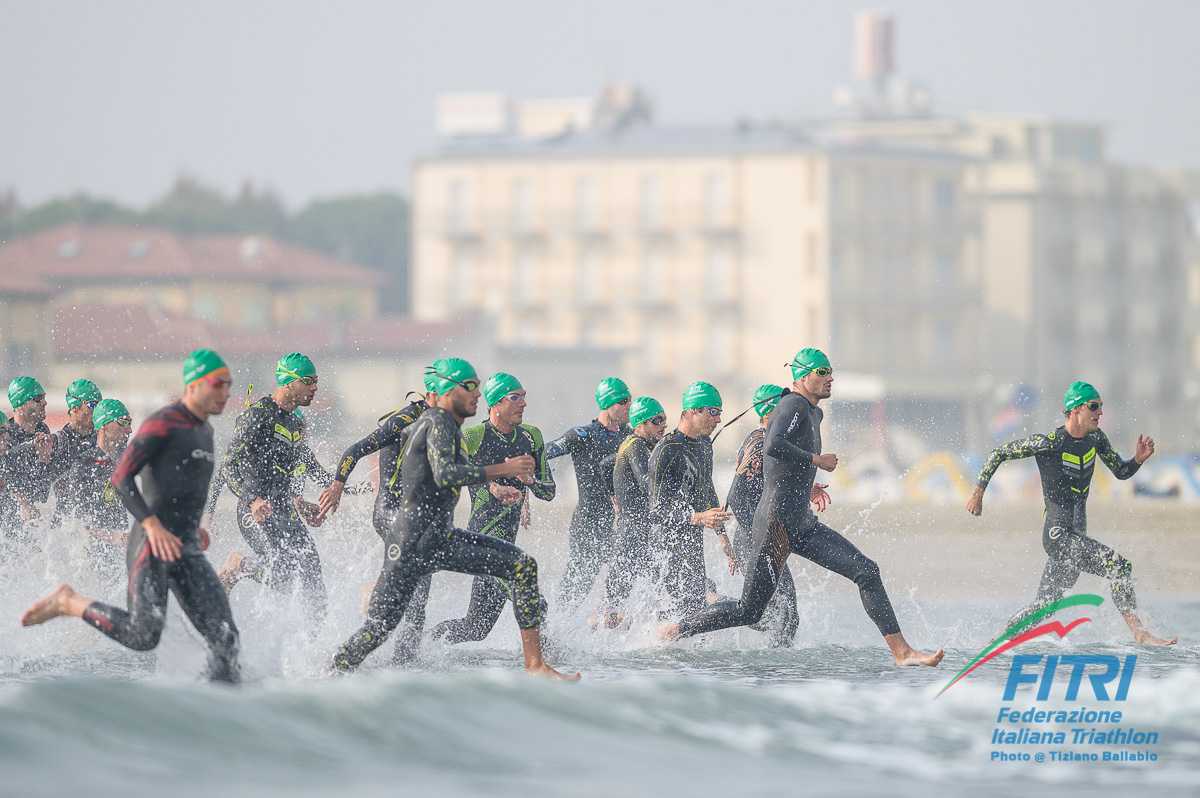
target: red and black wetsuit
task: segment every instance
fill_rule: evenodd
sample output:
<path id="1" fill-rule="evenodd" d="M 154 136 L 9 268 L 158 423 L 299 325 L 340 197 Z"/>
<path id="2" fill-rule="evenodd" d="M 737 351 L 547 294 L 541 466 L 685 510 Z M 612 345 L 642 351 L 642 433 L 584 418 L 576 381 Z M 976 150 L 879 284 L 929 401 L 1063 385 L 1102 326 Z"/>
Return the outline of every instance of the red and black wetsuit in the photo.
<path id="1" fill-rule="evenodd" d="M 238 636 L 225 591 L 200 547 L 199 528 L 215 463 L 212 426 L 194 415 L 180 401 L 149 416 L 135 434 L 110 479 L 114 488 L 135 521 L 126 551 L 129 574 L 128 611 L 94 601 L 83 613 L 83 619 L 119 643 L 136 650 L 150 650 L 158 644 L 165 621 L 168 590 L 174 593 L 185 613 L 210 646 L 209 674 L 214 680 L 237 681 Z M 170 563 L 153 555 L 141 522 L 155 515 L 167 530 L 183 542 L 179 558 Z M 134 480 L 141 474 L 141 490 Z"/>

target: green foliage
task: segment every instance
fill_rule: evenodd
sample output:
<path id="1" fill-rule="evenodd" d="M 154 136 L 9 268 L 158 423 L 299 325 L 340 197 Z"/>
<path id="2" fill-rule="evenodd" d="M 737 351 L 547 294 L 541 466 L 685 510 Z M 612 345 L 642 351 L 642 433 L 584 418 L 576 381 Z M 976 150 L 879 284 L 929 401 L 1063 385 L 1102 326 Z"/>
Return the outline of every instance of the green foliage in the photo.
<path id="1" fill-rule="evenodd" d="M 159 226 L 185 235 L 261 233 L 383 272 L 389 278 L 382 290 L 381 303 L 385 312 L 404 312 L 407 308 L 407 256 L 409 232 L 409 206 L 405 199 L 394 192 L 359 195 L 314 201 L 291 217 L 280 200 L 269 188 L 258 191 L 248 181 L 236 197 L 229 199 L 218 190 L 191 177 L 181 176 L 166 194 L 142 212 L 83 194 L 51 201 L 23 211 L 11 194 L 0 199 L 0 241 L 70 222 L 94 224 L 141 224 Z"/>

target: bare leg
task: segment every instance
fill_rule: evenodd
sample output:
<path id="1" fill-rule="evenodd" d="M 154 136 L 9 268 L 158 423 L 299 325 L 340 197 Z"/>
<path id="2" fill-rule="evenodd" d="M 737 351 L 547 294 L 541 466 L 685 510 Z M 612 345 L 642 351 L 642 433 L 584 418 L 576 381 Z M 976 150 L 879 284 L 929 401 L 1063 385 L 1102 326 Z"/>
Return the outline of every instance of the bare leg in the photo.
<path id="1" fill-rule="evenodd" d="M 244 575 L 241 567 L 245 557 L 237 551 L 233 551 L 228 556 L 226 561 L 218 573 L 218 577 L 227 594 L 231 592 L 232 588 Z"/>
<path id="2" fill-rule="evenodd" d="M 31 605 L 23 614 L 21 618 L 21 625 L 26 627 L 37 625 L 56 617 L 63 616 L 81 617 L 88 606 L 95 602 L 91 599 L 86 598 L 76 594 L 67 584 L 63 584 L 45 597 Z"/>
<path id="3" fill-rule="evenodd" d="M 1136 613 L 1131 612 L 1123 614 L 1123 617 L 1133 634 L 1136 641 L 1141 644 L 1167 646 L 1173 645 L 1177 643 L 1178 638 L 1174 637 L 1168 640 L 1156 637 L 1150 634 L 1144 627 L 1141 620 Z"/>
<path id="4" fill-rule="evenodd" d="M 926 654 L 912 648 L 905 640 L 902 633 L 898 632 L 884 637 L 894 657 L 896 666 L 914 666 L 921 665 L 933 667 L 938 665 L 944 656 L 944 651 L 940 648 L 933 654 Z"/>
<path id="5" fill-rule="evenodd" d="M 539 627 L 521 630 L 521 638 L 524 652 L 525 668 L 527 673 L 563 681 L 575 681 L 580 679 L 580 673 L 576 672 L 572 675 L 567 675 L 559 672 L 547 665 L 543 658 Z"/>

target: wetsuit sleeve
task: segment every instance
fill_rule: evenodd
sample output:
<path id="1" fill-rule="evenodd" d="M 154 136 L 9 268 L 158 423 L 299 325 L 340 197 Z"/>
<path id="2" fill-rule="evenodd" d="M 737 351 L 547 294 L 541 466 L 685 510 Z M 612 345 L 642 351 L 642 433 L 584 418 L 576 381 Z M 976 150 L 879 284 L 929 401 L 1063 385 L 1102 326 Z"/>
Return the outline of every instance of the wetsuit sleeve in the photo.
<path id="1" fill-rule="evenodd" d="M 131 441 L 118 463 L 110 479 L 112 486 L 126 508 L 139 523 L 153 514 L 136 483 L 135 478 L 151 459 L 166 446 L 172 426 L 164 419 L 153 416 L 146 420 Z"/>
<path id="2" fill-rule="evenodd" d="M 567 454 L 574 454 L 577 444 L 586 437 L 586 433 L 580 428 L 576 427 L 569 430 L 563 435 L 547 443 L 545 447 L 545 456 L 548 461 Z"/>
<path id="3" fill-rule="evenodd" d="M 304 466 L 304 476 L 323 488 L 329 487 L 336 478 L 319 461 L 311 448 L 306 445 L 302 445 L 298 454 L 300 463 Z"/>
<path id="4" fill-rule="evenodd" d="M 772 422 L 764 439 L 763 450 L 766 456 L 807 466 L 813 463 L 815 453 L 810 452 L 793 442 L 792 438 L 803 440 L 807 440 L 811 431 L 811 414 L 805 411 L 803 404 L 797 404 L 793 414 L 786 424 Z"/>
<path id="5" fill-rule="evenodd" d="M 267 451 L 270 437 L 273 433 L 273 424 L 267 423 L 267 412 L 256 405 L 251 405 L 237 420 L 232 440 L 227 447 L 221 471 L 227 486 L 238 498 L 265 498 L 266 491 L 257 474 L 263 469 L 260 461 L 262 453 Z"/>
<path id="6" fill-rule="evenodd" d="M 522 425 L 532 435 L 534 447 L 533 456 L 535 462 L 534 482 L 528 487 L 535 497 L 547 502 L 553 500 L 556 494 L 556 484 L 547 461 L 546 448 L 542 435 L 539 429 L 535 427 Z"/>
<path id="7" fill-rule="evenodd" d="M 685 458 L 670 451 L 677 447 L 669 447 L 656 462 L 652 478 L 650 497 L 650 517 L 652 522 L 673 527 L 690 525 L 693 510 L 686 500 L 683 485 L 686 469 Z"/>
<path id="8" fill-rule="evenodd" d="M 333 479 L 345 483 L 359 460 L 388 446 L 398 442 L 406 428 L 413 423 L 420 413 L 416 411 L 416 404 L 410 404 L 387 417 L 376 430 L 347 449 L 342 456 Z"/>
<path id="9" fill-rule="evenodd" d="M 219 471 L 215 476 L 209 489 L 208 499 L 206 504 L 205 513 L 210 517 L 215 514 L 216 508 L 224 482 L 222 474 Z"/>
<path id="10" fill-rule="evenodd" d="M 992 452 L 982 468 L 977 481 L 977 486 L 985 490 L 998 468 L 1003 462 L 1035 456 L 1040 453 L 1053 451 L 1055 443 L 1049 436 L 1042 434 L 1036 434 L 1023 439 L 1010 442 L 999 447 Z"/>
<path id="11" fill-rule="evenodd" d="M 1140 464 L 1133 459 L 1125 460 L 1120 457 L 1103 431 L 1096 430 L 1097 442 L 1096 448 L 1097 454 L 1118 480 L 1126 480 L 1133 476 L 1140 468 Z"/>
<path id="12" fill-rule="evenodd" d="M 479 424 L 463 430 L 463 436 L 467 451 L 469 457 L 474 458 L 478 453 L 483 441 L 486 430 L 485 425 Z"/>
<path id="13" fill-rule="evenodd" d="M 5 464 L 5 476 L 8 487 L 13 493 L 26 497 L 32 496 L 34 492 L 33 480 L 40 465 L 37 461 L 36 451 L 32 441 L 27 441 L 12 448 L 7 456 Z"/>
<path id="14" fill-rule="evenodd" d="M 651 480 L 651 475 L 649 467 L 649 451 L 647 446 L 642 445 L 634 448 L 627 458 L 630 470 L 636 482 L 645 494 L 649 496 Z"/>
<path id="15" fill-rule="evenodd" d="M 430 467 L 435 485 L 442 488 L 462 486 L 486 481 L 484 467 L 459 462 L 457 458 L 459 442 L 458 427 L 451 421 L 446 420 L 448 417 L 435 419 L 427 439 L 427 448 Z"/>

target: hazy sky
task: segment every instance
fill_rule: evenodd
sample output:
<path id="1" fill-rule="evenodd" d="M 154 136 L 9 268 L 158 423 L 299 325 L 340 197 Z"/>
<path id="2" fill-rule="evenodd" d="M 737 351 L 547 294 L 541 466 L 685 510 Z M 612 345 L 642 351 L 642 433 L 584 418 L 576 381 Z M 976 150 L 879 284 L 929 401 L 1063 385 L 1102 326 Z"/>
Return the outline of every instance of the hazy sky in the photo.
<path id="1" fill-rule="evenodd" d="M 442 91 L 498 90 L 517 96 L 589 96 L 613 78 L 640 83 L 653 95 L 660 123 L 728 123 L 738 116 L 829 115 L 833 88 L 850 77 L 853 12 L 872 4 L 839 0 L 708 2 L 524 0 L 389 2 L 72 2 L 0 0 L 0 190 L 14 188 L 25 205 L 79 190 L 140 205 L 161 194 L 181 172 L 231 191 L 246 179 L 272 186 L 293 207 L 319 196 L 407 187 L 411 157 L 433 147 L 433 98 Z M 898 0 L 882 5 L 897 16 L 899 72 L 930 83 L 940 111 L 980 110 L 1044 114 L 1110 125 L 1110 151 L 1123 161 L 1199 167 L 1200 2 L 1009 1 Z"/>

